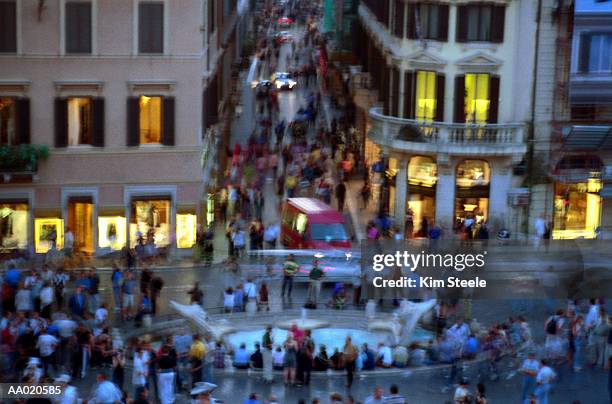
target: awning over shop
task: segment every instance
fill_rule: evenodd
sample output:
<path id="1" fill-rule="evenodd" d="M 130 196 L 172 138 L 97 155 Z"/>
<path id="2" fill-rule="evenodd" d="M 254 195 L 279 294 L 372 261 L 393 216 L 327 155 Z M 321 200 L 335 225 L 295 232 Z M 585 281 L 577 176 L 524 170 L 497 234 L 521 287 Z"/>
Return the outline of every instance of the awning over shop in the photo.
<path id="1" fill-rule="evenodd" d="M 571 126 L 564 136 L 563 148 L 573 150 L 612 150 L 612 126 Z"/>
<path id="2" fill-rule="evenodd" d="M 115 206 L 111 205 L 107 205 L 105 206 L 100 206 L 98 209 L 98 216 L 125 216 L 125 207 L 121 205 Z"/>

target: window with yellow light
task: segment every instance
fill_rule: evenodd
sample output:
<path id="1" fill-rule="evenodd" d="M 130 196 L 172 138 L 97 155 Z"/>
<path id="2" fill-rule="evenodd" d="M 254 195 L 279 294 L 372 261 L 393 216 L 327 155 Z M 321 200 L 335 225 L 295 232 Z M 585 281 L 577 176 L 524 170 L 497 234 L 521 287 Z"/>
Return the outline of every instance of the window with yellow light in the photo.
<path id="1" fill-rule="evenodd" d="M 196 241 L 197 223 L 197 216 L 194 214 L 176 214 L 176 232 L 177 248 L 191 248 L 195 245 Z"/>
<path id="2" fill-rule="evenodd" d="M 464 102 L 466 119 L 466 123 L 481 124 L 487 123 L 489 117 L 490 103 L 489 93 L 490 81 L 490 74 L 475 73 L 465 74 L 465 97 Z"/>
<path id="3" fill-rule="evenodd" d="M 161 143 L 162 135 L 162 97 L 158 96 L 139 96 L 139 110 L 140 144 L 157 144 Z"/>
<path id="4" fill-rule="evenodd" d="M 436 73 L 432 71 L 417 71 L 416 78 L 415 101 L 415 116 L 418 121 L 430 122 L 435 119 L 436 105 Z"/>
<path id="5" fill-rule="evenodd" d="M 39 218 L 35 220 L 35 249 L 36 253 L 46 253 L 54 246 L 58 250 L 63 248 L 64 236 L 64 224 L 62 219 L 58 218 Z"/>
<path id="6" fill-rule="evenodd" d="M 126 218 L 122 216 L 100 216 L 98 219 L 98 244 L 100 248 L 109 248 L 113 250 L 121 250 L 126 244 Z"/>

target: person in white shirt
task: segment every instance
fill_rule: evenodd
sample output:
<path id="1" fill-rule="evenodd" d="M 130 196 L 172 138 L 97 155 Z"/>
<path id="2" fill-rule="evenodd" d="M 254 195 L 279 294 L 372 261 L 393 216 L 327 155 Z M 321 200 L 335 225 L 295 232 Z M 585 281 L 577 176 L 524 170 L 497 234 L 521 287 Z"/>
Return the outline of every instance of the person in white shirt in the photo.
<path id="1" fill-rule="evenodd" d="M 367 397 L 364 403 L 365 404 L 382 404 L 383 402 L 383 395 L 384 391 L 382 387 L 378 386 L 377 385 L 374 389 L 373 393 L 371 396 Z"/>
<path id="2" fill-rule="evenodd" d="M 556 377 L 556 374 L 552 368 L 548 366 L 548 362 L 542 359 L 542 365 L 537 374 L 536 379 L 536 386 L 535 394 L 540 404 L 549 404 L 549 393 L 552 388 L 552 384 Z"/>
<path id="3" fill-rule="evenodd" d="M 455 339 L 463 346 L 467 340 L 470 334 L 470 330 L 468 325 L 464 322 L 462 318 L 458 318 L 456 322 L 448 331 L 452 336 Z"/>
<path id="4" fill-rule="evenodd" d="M 229 287 L 224 293 L 224 309 L 226 313 L 232 312 L 233 311 L 234 303 L 234 293 L 233 288 Z"/>
<path id="5" fill-rule="evenodd" d="M 244 286 L 244 293 L 247 297 L 249 301 L 255 301 L 257 297 L 257 288 L 255 284 L 250 277 L 249 279 L 248 277 L 247 281 Z"/>
<path id="6" fill-rule="evenodd" d="M 62 386 L 62 395 L 56 399 L 55 403 L 62 404 L 78 404 L 78 392 L 77 388 L 69 384 L 71 379 L 69 375 L 63 374 L 53 380 L 58 384 Z"/>
<path id="7" fill-rule="evenodd" d="M 281 348 L 280 346 L 277 346 L 273 352 L 272 355 L 273 366 L 275 370 L 283 370 L 284 357 L 284 353 Z"/>
<path id="8" fill-rule="evenodd" d="M 136 390 L 141 386 L 145 386 L 148 375 L 149 368 L 147 363 L 148 361 L 148 353 L 143 350 L 141 346 L 138 346 L 134 354 L 133 361 L 133 365 L 132 384 Z"/>
<path id="9" fill-rule="evenodd" d="M 101 325 L 105 323 L 108 317 L 108 311 L 104 302 L 95 312 L 95 318 L 96 324 Z"/>
<path id="10" fill-rule="evenodd" d="M 540 362 L 536 359 L 536 355 L 535 351 L 530 351 L 527 358 L 523 362 L 519 370 L 523 375 L 522 401 L 526 400 L 529 394 L 533 393 L 536 383 L 536 377 L 540 369 Z"/>
<path id="11" fill-rule="evenodd" d="M 460 383 L 458 387 L 456 388 L 453 399 L 455 404 L 463 404 L 472 401 L 468 401 L 470 398 L 470 393 L 468 389 L 469 383 L 470 382 L 466 379 L 468 378 L 463 378 Z"/>
<path id="12" fill-rule="evenodd" d="M 15 296 L 15 304 L 17 312 L 29 312 L 33 310 L 32 297 L 30 288 L 24 287 L 17 292 Z"/>
<path id="13" fill-rule="evenodd" d="M 88 402 L 96 404 L 113 404 L 122 401 L 122 393 L 116 385 L 106 379 L 106 375 L 102 373 L 99 373 L 96 378 L 98 384 L 97 385 L 91 398 Z"/>
<path id="14" fill-rule="evenodd" d="M 599 317 L 599 309 L 600 307 L 596 299 L 591 299 L 590 302 L 590 306 L 587 314 L 585 318 L 585 322 L 584 323 L 587 329 L 590 329 L 594 327 Z"/>
<path id="15" fill-rule="evenodd" d="M 277 240 L 280 234 L 280 229 L 278 225 L 276 224 L 270 224 L 265 228 L 264 235 L 264 240 L 266 244 L 266 247 L 269 248 L 274 249 L 276 246 Z"/>
<path id="16" fill-rule="evenodd" d="M 54 299 L 54 289 L 50 281 L 45 281 L 44 287 L 41 290 L 40 294 L 41 316 L 44 318 L 49 319 L 51 314 L 52 307 Z"/>
<path id="17" fill-rule="evenodd" d="M 377 360 L 377 365 L 386 368 L 391 368 L 393 361 L 392 351 L 390 347 L 381 342 L 378 347 Z"/>
<path id="18" fill-rule="evenodd" d="M 43 368 L 47 374 L 49 364 L 55 368 L 55 360 L 54 355 L 56 348 L 59 344 L 59 340 L 54 336 L 47 333 L 46 329 L 42 329 L 38 338 L 36 347 L 38 348 L 41 359 L 43 363 Z"/>
<path id="19" fill-rule="evenodd" d="M 29 288 L 33 287 L 37 282 L 38 280 L 38 275 L 36 271 L 34 270 L 32 270 L 30 274 L 24 279 L 24 287 Z"/>
<path id="20" fill-rule="evenodd" d="M 66 339 L 71 337 L 74 333 L 77 327 L 76 322 L 72 320 L 63 318 L 65 319 L 59 319 L 54 321 L 53 324 L 58 327 L 59 336 Z"/>

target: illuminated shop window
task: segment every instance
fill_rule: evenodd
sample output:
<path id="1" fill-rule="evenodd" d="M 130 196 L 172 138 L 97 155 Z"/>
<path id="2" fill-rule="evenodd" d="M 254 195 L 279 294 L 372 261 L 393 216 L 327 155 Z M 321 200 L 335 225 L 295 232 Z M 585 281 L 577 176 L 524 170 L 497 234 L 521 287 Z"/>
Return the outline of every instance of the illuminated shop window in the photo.
<path id="1" fill-rule="evenodd" d="M 141 96 L 139 99 L 139 104 L 140 144 L 160 144 L 162 137 L 162 97 L 158 96 L 148 97 L 150 96 Z"/>
<path id="2" fill-rule="evenodd" d="M 486 161 L 480 160 L 465 160 L 457 167 L 456 178 L 457 186 L 462 187 L 471 187 L 489 185 L 490 179 L 490 170 L 489 165 Z"/>
<path id="3" fill-rule="evenodd" d="M 464 160 L 457 168 L 456 172 L 455 219 L 457 223 L 477 224 L 488 219 L 488 215 L 490 183 L 490 166 L 486 161 L 480 160 Z"/>
<path id="4" fill-rule="evenodd" d="M 58 250 L 63 248 L 64 234 L 64 227 L 63 220 L 59 218 L 40 218 L 35 220 L 35 249 L 36 253 L 47 253 L 54 245 Z"/>
<path id="5" fill-rule="evenodd" d="M 25 203 L 0 203 L 0 249 L 26 249 L 28 242 L 28 205 Z"/>
<path id="6" fill-rule="evenodd" d="M 98 244 L 100 248 L 109 248 L 113 250 L 121 250 L 126 244 L 126 218 L 121 216 L 100 216 L 98 219 Z"/>
<path id="7" fill-rule="evenodd" d="M 600 225 L 601 213 L 601 197 L 597 194 L 601 188 L 601 180 L 593 178 L 587 182 L 570 184 L 557 183 L 555 187 L 555 193 L 553 227 L 553 238 L 558 239 L 591 238 L 595 238 L 597 229 Z"/>
<path id="8" fill-rule="evenodd" d="M 490 103 L 489 91 L 490 83 L 490 74 L 465 74 L 465 107 L 466 123 L 484 124 L 487 123 L 489 117 Z"/>
<path id="9" fill-rule="evenodd" d="M 432 71 L 417 71 L 416 80 L 416 91 L 415 116 L 418 121 L 430 122 L 434 120 L 436 109 L 436 73 Z"/>
<path id="10" fill-rule="evenodd" d="M 130 225 L 130 245 L 134 247 L 141 236 L 145 243 L 153 242 L 156 247 L 166 246 L 170 244 L 170 200 L 134 200 L 132 203 L 132 211 Z"/>
<path id="11" fill-rule="evenodd" d="M 196 242 L 196 238 L 197 216 L 194 214 L 176 214 L 176 232 L 177 248 L 190 248 L 194 246 Z"/>
<path id="12" fill-rule="evenodd" d="M 408 168 L 408 179 L 410 185 L 417 185 L 427 187 L 434 187 L 437 181 L 437 166 L 434 160 L 431 157 L 417 156 L 411 158 Z"/>

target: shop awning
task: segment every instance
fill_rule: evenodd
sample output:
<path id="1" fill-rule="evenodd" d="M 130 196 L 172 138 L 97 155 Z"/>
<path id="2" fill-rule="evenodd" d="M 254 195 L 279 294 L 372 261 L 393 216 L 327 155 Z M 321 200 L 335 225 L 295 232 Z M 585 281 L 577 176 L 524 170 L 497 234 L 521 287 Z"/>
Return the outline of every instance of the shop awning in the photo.
<path id="1" fill-rule="evenodd" d="M 100 206 L 98 209 L 98 216 L 125 216 L 125 207 L 122 205 L 112 206 L 114 205 L 108 205 L 106 206 Z"/>
<path id="2" fill-rule="evenodd" d="M 36 207 L 34 210 L 34 217 L 37 218 L 60 218 L 62 217 L 61 210 L 59 207 Z"/>
<path id="3" fill-rule="evenodd" d="M 612 184 L 608 183 L 609 184 L 604 184 L 599 194 L 600 197 L 606 199 L 612 199 Z"/>
<path id="4" fill-rule="evenodd" d="M 176 207 L 176 213 L 179 214 L 196 214 L 197 204 L 193 203 L 178 203 Z"/>
<path id="5" fill-rule="evenodd" d="M 579 126 L 575 125 L 570 127 L 568 132 L 564 135 L 563 148 L 571 150 L 612 150 L 612 126 Z"/>

